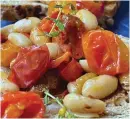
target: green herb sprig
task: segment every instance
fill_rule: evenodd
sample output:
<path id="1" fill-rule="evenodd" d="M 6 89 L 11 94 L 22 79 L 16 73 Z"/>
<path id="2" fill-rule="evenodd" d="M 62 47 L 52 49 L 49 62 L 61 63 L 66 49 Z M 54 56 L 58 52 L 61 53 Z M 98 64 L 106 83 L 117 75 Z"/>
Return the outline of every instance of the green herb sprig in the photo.
<path id="1" fill-rule="evenodd" d="M 45 93 L 44 101 L 45 105 L 51 104 L 50 103 L 50 98 L 54 100 L 52 101 L 57 103 L 61 106 L 61 110 L 60 108 L 58 115 L 58 118 L 76 118 L 76 116 L 74 116 L 71 112 L 67 111 L 66 107 L 61 103 L 63 103 L 62 99 L 61 99 L 57 97 L 55 97 L 49 93 L 48 89 L 47 91 L 43 92 Z"/>
<path id="2" fill-rule="evenodd" d="M 58 8 L 59 10 L 59 12 L 57 18 L 55 19 L 47 17 L 47 19 L 52 20 L 54 22 L 54 26 L 53 24 L 52 28 L 49 33 L 45 32 L 44 34 L 49 37 L 55 37 L 59 35 L 61 31 L 64 31 L 65 30 L 65 26 L 64 25 L 59 19 L 60 16 L 64 7 L 69 5 L 70 6 L 72 11 L 71 10 L 71 14 L 75 15 L 77 11 L 76 10 L 76 9 L 72 3 L 67 3 L 69 4 L 59 5 L 55 5 L 54 8 Z M 55 27 L 56 26 L 57 26 L 59 30 L 60 31 L 54 31 Z"/>

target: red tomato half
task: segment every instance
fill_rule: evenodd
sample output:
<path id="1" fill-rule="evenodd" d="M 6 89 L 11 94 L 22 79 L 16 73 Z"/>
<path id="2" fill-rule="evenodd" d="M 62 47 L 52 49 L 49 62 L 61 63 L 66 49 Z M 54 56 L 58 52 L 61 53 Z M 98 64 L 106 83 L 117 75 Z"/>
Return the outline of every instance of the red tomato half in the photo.
<path id="1" fill-rule="evenodd" d="M 1 100 L 1 117 L 4 118 L 40 118 L 44 117 L 45 109 L 44 103 L 43 100 L 40 99 L 39 95 L 36 94 L 32 92 L 23 92 L 19 91 L 17 92 L 9 92 L 3 95 L 2 99 Z"/>
<path id="2" fill-rule="evenodd" d="M 84 34 L 82 38 L 82 44 L 83 50 L 89 66 L 92 71 L 98 74 L 103 74 L 116 75 L 116 74 L 128 72 L 129 68 L 129 52 L 127 46 L 113 33 L 109 31 L 105 30 L 94 30 Z"/>
<path id="3" fill-rule="evenodd" d="M 74 59 L 72 59 L 71 62 L 70 62 L 65 66 L 59 69 L 60 71 L 60 75 L 66 80 L 70 82 L 75 80 L 81 76 L 83 71 L 83 70 L 78 62 Z"/>
<path id="4" fill-rule="evenodd" d="M 33 46 L 26 48 L 22 48 L 20 52 L 19 52 L 15 62 L 12 67 L 10 77 L 9 75 L 9 80 L 15 81 L 19 86 L 21 88 L 26 88 L 32 86 L 40 77 L 42 75 L 47 71 L 49 65 L 50 59 L 50 57 L 48 49 L 46 45 L 42 46 Z"/>
<path id="5" fill-rule="evenodd" d="M 48 32 L 49 33 L 52 28 L 52 27 L 54 23 L 53 21 L 46 18 L 43 18 L 40 24 L 39 23 L 39 28 L 38 26 L 39 30 L 40 30 L 44 32 Z M 56 19 L 59 12 L 57 11 L 58 12 L 54 12 L 50 17 Z"/>

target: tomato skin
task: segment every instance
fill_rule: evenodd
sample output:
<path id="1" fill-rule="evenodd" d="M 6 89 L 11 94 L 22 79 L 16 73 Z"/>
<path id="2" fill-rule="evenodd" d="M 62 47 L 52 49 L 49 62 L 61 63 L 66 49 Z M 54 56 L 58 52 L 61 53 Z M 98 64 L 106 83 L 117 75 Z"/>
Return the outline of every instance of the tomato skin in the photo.
<path id="1" fill-rule="evenodd" d="M 81 76 L 83 71 L 83 70 L 78 62 L 74 59 L 72 59 L 71 62 L 70 61 L 67 65 L 63 66 L 61 64 L 61 67 L 59 67 L 60 72 L 59 70 L 61 77 L 62 75 L 63 79 L 65 79 L 65 80 L 70 82 L 75 80 Z"/>
<path id="2" fill-rule="evenodd" d="M 50 32 L 51 29 L 54 23 L 51 21 L 45 18 L 43 20 L 42 18 L 41 24 L 40 22 L 38 29 L 39 27 L 39 30 L 46 32 Z"/>
<path id="3" fill-rule="evenodd" d="M 13 44 L 9 41 L 5 41 L 7 42 L 1 44 L 1 49 L 0 47 L 1 51 L 1 65 L 7 67 L 11 66 L 10 65 L 10 62 L 15 58 L 16 58 L 17 55 L 20 49 L 21 48 Z"/>
<path id="4" fill-rule="evenodd" d="M 50 59 L 50 57 L 48 49 L 46 45 L 42 46 L 33 46 L 25 48 L 22 48 L 18 54 L 18 55 L 13 65 L 12 66 L 11 73 L 9 77 L 9 80 L 17 82 L 18 86 L 21 88 L 26 88 L 32 86 L 40 77 L 42 75 L 47 71 L 49 65 Z"/>
<path id="5" fill-rule="evenodd" d="M 68 62 L 70 58 L 71 54 L 70 52 L 67 52 L 65 53 L 61 56 L 56 59 L 51 61 L 50 64 L 50 68 L 57 68 L 60 64 L 64 62 Z"/>
<path id="6" fill-rule="evenodd" d="M 44 103 L 43 100 L 40 99 L 39 95 L 36 94 L 32 92 L 26 92 L 19 91 L 15 92 L 9 92 L 4 94 L 1 100 L 1 114 L 2 118 L 40 118 L 44 117 L 45 109 Z"/>
<path id="7" fill-rule="evenodd" d="M 53 21 L 46 18 L 43 18 L 41 22 L 38 27 L 39 29 L 40 30 L 44 32 L 48 32 L 49 33 L 52 28 L 52 27 L 54 23 Z M 59 12 L 57 11 L 58 12 L 54 12 L 50 17 L 56 19 Z"/>
<path id="8" fill-rule="evenodd" d="M 82 45 L 85 56 L 86 60 L 87 58 L 88 64 L 89 66 L 92 71 L 98 74 L 103 74 L 114 75 L 122 73 L 128 72 L 129 68 L 129 56 L 128 49 L 124 43 L 113 33 L 109 31 L 105 30 L 94 30 L 84 34 L 82 38 Z"/>

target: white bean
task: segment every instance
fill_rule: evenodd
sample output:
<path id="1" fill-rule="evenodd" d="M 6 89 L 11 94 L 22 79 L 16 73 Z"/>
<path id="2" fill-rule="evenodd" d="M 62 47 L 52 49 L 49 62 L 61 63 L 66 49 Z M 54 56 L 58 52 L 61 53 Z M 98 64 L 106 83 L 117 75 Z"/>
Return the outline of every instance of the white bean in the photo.
<path id="1" fill-rule="evenodd" d="M 76 82 L 69 82 L 67 86 L 68 92 L 71 93 L 79 93 L 78 89 L 76 85 Z"/>
<path id="2" fill-rule="evenodd" d="M 33 45 L 32 44 L 31 40 L 26 36 L 20 33 L 10 33 L 8 37 L 8 41 L 9 40 L 14 44 L 18 46 L 24 47 L 29 46 Z"/>
<path id="3" fill-rule="evenodd" d="M 6 79 L 1 79 L 0 82 L 0 89 L 2 94 L 7 92 L 10 91 L 8 92 L 14 91 L 18 91 L 19 89 L 19 87 L 15 84 Z"/>
<path id="4" fill-rule="evenodd" d="M 0 78 L 3 79 L 7 79 L 10 72 L 10 69 L 5 67 L 0 67 Z"/>
<path id="5" fill-rule="evenodd" d="M 13 29 L 17 32 L 23 32 L 30 33 L 33 28 L 37 26 L 40 22 L 40 19 L 35 17 L 29 17 L 24 19 L 23 19 L 16 22 L 14 25 Z"/>
<path id="6" fill-rule="evenodd" d="M 71 94 L 66 95 L 63 100 L 63 102 L 66 108 L 73 112 L 86 113 L 97 113 L 99 114 L 104 112 L 106 104 L 102 101 L 97 99 L 93 99 L 88 97 L 85 97 L 81 95 L 73 93 L 69 93 Z"/>
<path id="7" fill-rule="evenodd" d="M 58 55 L 59 56 L 62 52 L 58 44 L 56 43 L 46 43 L 47 46 L 50 54 L 50 56 L 52 59 L 56 59 Z"/>
<path id="8" fill-rule="evenodd" d="M 7 91 L 18 91 L 19 89 L 17 85 L 9 81 L 8 78 L 10 71 L 10 69 L 3 67 L 1 67 L 0 70 L 0 77 L 1 75 L 0 80 L 0 92 L 1 90 L 0 94 L 1 92 L 2 94 L 6 92 Z"/>
<path id="9" fill-rule="evenodd" d="M 95 15 L 89 11 L 84 9 L 79 10 L 76 14 L 76 15 L 85 25 L 86 29 L 90 30 L 95 29 L 97 28 L 98 24 L 98 23 L 97 19 Z"/>
<path id="10" fill-rule="evenodd" d="M 8 38 L 8 35 L 13 32 L 14 32 L 13 28 L 13 24 L 6 26 L 2 28 L 1 29 L 1 34 L 6 38 Z"/>
<path id="11" fill-rule="evenodd" d="M 86 59 L 81 59 L 83 60 L 79 60 L 79 63 L 84 70 L 84 71 L 89 72 L 91 72 L 91 69 L 89 68 L 88 63 Z"/>
<path id="12" fill-rule="evenodd" d="M 36 45 L 41 46 L 45 44 L 46 43 L 50 42 L 50 38 L 44 35 L 42 31 L 41 32 L 38 28 L 34 28 L 34 30 L 33 28 L 30 34 L 30 38 L 32 42 Z"/>
<path id="13" fill-rule="evenodd" d="M 92 73 L 87 73 L 83 75 L 77 79 L 76 78 L 76 83 L 77 89 L 79 93 L 82 93 L 82 88 L 85 82 L 90 79 L 97 76 L 96 74 Z"/>
<path id="14" fill-rule="evenodd" d="M 95 77 L 86 81 L 83 86 L 82 91 L 82 95 L 87 97 L 88 96 L 99 99 L 105 98 L 106 97 L 113 93 L 117 88 L 118 84 L 118 79 L 116 77 L 107 75 L 101 75 L 97 77 Z"/>

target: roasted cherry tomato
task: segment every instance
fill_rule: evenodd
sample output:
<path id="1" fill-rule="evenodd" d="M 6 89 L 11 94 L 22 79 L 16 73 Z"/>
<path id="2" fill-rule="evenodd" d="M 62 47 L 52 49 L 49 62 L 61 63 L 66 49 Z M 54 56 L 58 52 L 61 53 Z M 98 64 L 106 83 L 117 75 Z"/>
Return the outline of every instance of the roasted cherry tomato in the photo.
<path id="1" fill-rule="evenodd" d="M 58 7 L 58 5 L 63 7 L 62 10 L 63 13 L 66 14 L 71 14 L 71 13 L 73 10 L 72 6 L 75 7 L 76 10 L 76 1 L 52 1 L 49 3 L 48 12 L 48 16 L 50 16 L 55 12 L 59 11 L 59 8 L 55 6 L 57 5 Z"/>
<path id="2" fill-rule="evenodd" d="M 47 71 L 49 65 L 50 59 L 50 57 L 48 49 L 46 45 L 42 46 L 33 46 L 25 48 L 22 48 L 18 54 L 17 58 L 15 60 L 14 64 L 12 66 L 11 73 L 9 77 L 9 80 L 13 81 L 18 84 L 20 88 L 26 88 L 32 86 L 40 77 L 42 75 Z"/>
<path id="3" fill-rule="evenodd" d="M 9 41 L 5 41 L 7 42 L 1 44 L 1 65 L 7 67 L 11 66 L 10 65 L 10 62 L 16 57 L 18 52 L 19 52 L 20 49 L 21 48 L 13 44 Z"/>
<path id="4" fill-rule="evenodd" d="M 38 29 L 39 27 L 39 30 L 46 32 L 48 32 L 49 33 L 54 23 L 52 21 L 45 18 L 43 20 L 42 18 L 41 24 L 40 22 Z"/>
<path id="5" fill-rule="evenodd" d="M 94 30 L 84 34 L 82 38 L 82 44 L 84 53 L 86 58 L 88 62 L 88 64 L 91 70 L 95 73 L 99 74 L 103 74 L 116 75 L 116 74 L 128 72 L 129 68 L 129 53 L 128 49 L 124 43 L 119 39 L 117 35 L 116 35 L 110 31 L 104 30 Z"/>
<path id="6" fill-rule="evenodd" d="M 40 30 L 44 32 L 48 32 L 49 33 L 52 28 L 52 27 L 54 23 L 53 21 L 46 18 L 43 18 L 41 22 L 38 27 L 39 29 Z M 51 18 L 52 18 L 56 19 L 59 12 L 57 11 L 58 12 L 54 12 L 51 16 Z"/>
<path id="7" fill-rule="evenodd" d="M 60 73 L 60 74 L 63 78 L 64 79 L 70 82 L 71 81 L 73 81 L 80 77 L 82 74 L 83 70 L 78 62 L 74 59 L 72 59 L 70 63 L 69 61 L 69 63 L 64 65 L 64 66 L 59 67 Z"/>
<path id="8" fill-rule="evenodd" d="M 65 27 L 65 31 L 61 33 L 56 37 L 54 37 L 52 38 L 52 42 L 57 42 L 62 47 L 64 43 L 64 45 L 68 45 L 70 47 L 69 49 L 71 50 L 72 56 L 73 58 L 78 59 L 83 58 L 84 56 L 82 49 L 82 39 L 81 39 L 83 32 L 87 31 L 86 30 L 84 26 L 84 25 L 80 19 L 74 16 L 70 15 L 62 15 L 61 18 L 61 20 Z"/>
<path id="9" fill-rule="evenodd" d="M 4 118 L 42 118 L 44 117 L 45 109 L 44 103 L 42 99 L 40 99 L 39 95 L 36 94 L 32 92 L 25 92 L 20 91 L 16 92 L 9 92 L 4 94 L 1 99 L 1 117 Z"/>
<path id="10" fill-rule="evenodd" d="M 104 11 L 104 2 L 102 1 L 95 1 L 97 2 L 91 1 L 87 1 L 77 0 L 76 5 L 78 10 L 83 9 L 88 9 L 90 11 L 98 17 L 102 16 L 102 15 Z"/>

